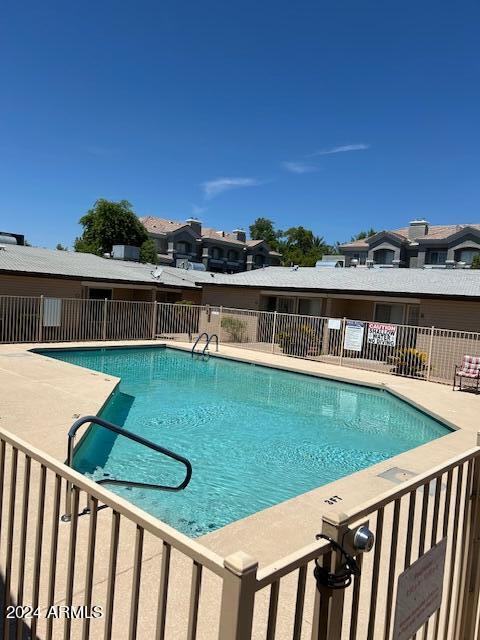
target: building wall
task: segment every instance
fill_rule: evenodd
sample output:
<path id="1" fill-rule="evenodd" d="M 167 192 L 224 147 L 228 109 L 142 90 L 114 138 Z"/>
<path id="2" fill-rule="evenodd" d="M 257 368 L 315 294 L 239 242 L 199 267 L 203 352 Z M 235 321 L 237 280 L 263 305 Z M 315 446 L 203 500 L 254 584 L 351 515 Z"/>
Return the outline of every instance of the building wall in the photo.
<path id="1" fill-rule="evenodd" d="M 83 297 L 83 288 L 79 281 L 68 280 L 59 278 L 20 276 L 4 275 L 0 273 L 0 295 L 29 296 L 38 296 L 42 295 L 54 297 L 69 298 L 79 298 Z"/>
<path id="2" fill-rule="evenodd" d="M 220 306 L 244 309 L 259 310 L 260 290 L 252 288 L 239 288 L 216 286 L 204 286 L 203 293 L 202 303 L 216 306 Z"/>
<path id="3" fill-rule="evenodd" d="M 434 300 L 422 300 L 420 306 L 420 324 L 424 326 L 435 326 L 439 328 L 464 330 L 477 332 L 480 331 L 480 302 L 470 301 Z"/>

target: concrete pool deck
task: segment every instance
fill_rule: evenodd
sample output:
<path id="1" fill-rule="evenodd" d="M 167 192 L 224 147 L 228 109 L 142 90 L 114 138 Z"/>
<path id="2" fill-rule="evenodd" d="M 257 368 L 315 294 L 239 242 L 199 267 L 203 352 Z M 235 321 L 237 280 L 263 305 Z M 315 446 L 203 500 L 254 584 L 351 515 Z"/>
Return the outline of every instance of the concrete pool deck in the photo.
<path id="1" fill-rule="evenodd" d="M 353 383 L 385 388 L 456 428 L 455 432 L 369 468 L 252 515 L 198 539 L 205 546 L 223 557 L 241 550 L 257 558 L 262 568 L 311 543 L 321 528 L 321 516 L 332 509 L 343 511 L 394 488 L 413 476 L 441 464 L 476 444 L 480 397 L 467 393 L 453 392 L 450 387 L 437 384 L 221 345 L 218 356 Z M 0 425 L 26 442 L 61 461 L 65 459 L 67 430 L 79 415 L 96 414 L 101 410 L 120 381 L 116 378 L 31 352 L 36 345 L 0 345 Z M 116 574 L 116 602 L 113 635 L 117 640 L 126 637 L 133 568 L 135 525 L 125 520 L 122 527 Z M 155 637 L 154 622 L 158 605 L 157 592 L 151 585 L 158 585 L 162 553 L 161 542 L 146 534 L 142 566 L 142 606 L 139 613 L 138 639 Z M 191 560 L 174 551 L 172 561 L 166 640 L 179 640 L 186 637 L 187 606 L 191 575 Z M 202 591 L 197 640 L 212 640 L 218 637 L 218 616 L 221 587 L 220 580 L 205 570 Z M 108 567 L 108 550 L 110 541 L 111 509 L 98 511 L 97 536 L 97 551 L 93 581 L 93 603 L 105 604 Z M 292 574 L 282 580 L 276 640 L 286 640 L 292 637 L 292 604 L 295 600 L 296 576 Z M 78 523 L 74 604 L 83 603 L 89 517 L 80 517 Z M 60 526 L 55 603 L 64 604 L 69 526 L 63 522 Z M 191 344 L 144 341 L 105 343 L 67 343 L 42 345 L 41 348 L 95 348 L 148 346 L 154 348 L 165 344 L 169 347 L 190 351 Z M 253 639 L 264 638 L 269 602 L 269 588 L 257 593 Z M 310 637 L 314 583 L 309 571 L 302 638 Z M 48 554 L 44 554 L 39 604 L 44 607 L 47 600 L 45 577 L 48 572 Z M 367 637 L 368 607 L 361 605 L 357 637 Z M 32 475 L 30 508 L 35 514 L 37 507 L 38 472 Z M 91 639 L 103 638 L 103 620 L 99 619 L 91 622 Z M 378 475 L 397 467 L 409 472 L 405 477 L 400 471 L 389 479 Z M 35 543 L 33 527 L 28 533 L 27 553 L 32 555 Z M 81 638 L 82 624 L 80 620 L 73 623 L 72 638 Z M 40 619 L 36 637 L 45 638 L 45 621 Z M 54 623 L 54 637 L 61 637 L 63 621 Z M 47 500 L 45 517 L 50 523 L 52 502 Z M 27 590 L 23 602 L 29 603 L 31 595 Z M 405 543 L 403 530 L 400 535 L 399 546 Z M 332 505 L 326 502 L 335 496 L 338 501 Z M 49 534 L 47 530 L 44 544 L 47 549 Z M 19 551 L 15 544 L 14 556 L 15 562 Z M 9 503 L 4 500 L 4 517 Z"/>
<path id="2" fill-rule="evenodd" d="M 422 446 L 230 524 L 201 538 L 202 543 L 223 556 L 242 550 L 258 558 L 261 567 L 310 543 L 319 530 L 322 515 L 334 507 L 343 510 L 383 493 L 398 483 L 435 466 L 476 444 L 480 398 L 472 394 L 456 392 L 444 385 L 311 361 L 221 345 L 218 356 L 351 383 L 384 388 L 446 423 L 457 431 Z M 31 351 L 40 345 L 0 345 L 0 425 L 24 440 L 61 461 L 65 460 L 67 430 L 78 416 L 99 413 L 120 381 L 115 377 L 81 368 Z M 93 348 L 146 346 L 155 348 L 163 345 L 189 351 L 191 344 L 145 341 L 47 344 L 41 348 Z M 396 469 L 406 470 L 404 475 Z M 381 476 L 386 471 L 388 478 Z"/>

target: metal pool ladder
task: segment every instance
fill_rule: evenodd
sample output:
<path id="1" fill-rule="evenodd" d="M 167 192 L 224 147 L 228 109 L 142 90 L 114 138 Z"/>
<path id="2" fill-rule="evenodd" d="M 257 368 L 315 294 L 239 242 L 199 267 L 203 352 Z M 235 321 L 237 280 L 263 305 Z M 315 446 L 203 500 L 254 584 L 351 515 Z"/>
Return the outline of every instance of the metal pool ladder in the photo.
<path id="1" fill-rule="evenodd" d="M 211 341 L 215 338 L 216 344 L 216 350 L 218 353 L 219 347 L 219 339 L 217 334 L 212 334 L 210 335 L 206 332 L 202 332 L 196 339 L 193 346 L 191 350 L 191 354 L 193 358 L 195 353 L 202 354 L 200 355 L 205 356 Z M 204 347 L 202 351 L 195 352 L 195 348 L 200 341 L 203 336 L 207 337 L 206 338 L 206 342 Z"/>
<path id="2" fill-rule="evenodd" d="M 191 480 L 192 472 L 192 466 L 189 460 L 181 455 L 171 451 L 132 432 L 117 426 L 101 418 L 94 416 L 84 416 L 76 421 L 69 430 L 68 434 L 67 457 L 66 464 L 73 469 L 74 440 L 77 432 L 84 424 L 92 423 L 109 430 L 117 434 L 164 455 L 183 464 L 186 469 L 185 477 L 179 485 L 175 486 L 140 482 L 106 477 L 95 481 L 99 484 L 112 484 L 126 486 L 152 489 L 175 492 L 180 491 L 186 488 Z M 70 521 L 72 513 L 72 483 L 67 481 L 65 512 L 61 519 L 66 522 Z M 83 513 L 88 513 L 88 507 Z"/>

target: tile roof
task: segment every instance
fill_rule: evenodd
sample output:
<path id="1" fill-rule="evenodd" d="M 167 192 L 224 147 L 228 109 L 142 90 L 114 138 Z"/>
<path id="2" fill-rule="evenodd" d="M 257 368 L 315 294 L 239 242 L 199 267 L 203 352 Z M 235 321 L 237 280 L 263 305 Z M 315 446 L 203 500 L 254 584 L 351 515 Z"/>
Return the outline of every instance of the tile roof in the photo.
<path id="1" fill-rule="evenodd" d="M 246 244 L 241 241 L 237 240 L 236 236 L 232 233 L 223 231 L 219 231 L 212 228 L 204 227 L 202 229 L 202 238 L 212 239 L 225 242 L 236 244 L 243 246 Z"/>
<path id="2" fill-rule="evenodd" d="M 432 239 L 433 240 L 446 239 L 461 230 L 467 227 L 471 227 L 480 231 L 480 224 L 457 224 L 455 225 L 428 225 L 428 234 L 415 238 L 415 241 Z M 344 247 L 363 248 L 367 249 L 369 245 L 366 239 L 342 243 L 340 246 Z M 409 227 L 405 227 L 399 229 L 388 231 L 408 240 Z"/>
<path id="3" fill-rule="evenodd" d="M 145 216 L 139 218 L 140 222 L 142 223 L 148 232 L 160 234 L 161 233 L 167 233 L 172 232 L 187 225 L 187 222 L 180 222 L 156 217 L 152 216 Z"/>
<path id="4" fill-rule="evenodd" d="M 209 285 L 232 285 L 248 287 L 331 291 L 337 293 L 344 291 L 364 293 L 401 294 L 420 296 L 422 295 L 480 297 L 480 271 L 475 270 L 445 269 L 346 268 L 328 269 L 319 269 L 312 267 L 301 267 L 294 269 L 287 267 L 267 267 L 262 269 L 229 275 L 219 274 L 204 284 Z"/>
<path id="5" fill-rule="evenodd" d="M 90 254 L 13 245 L 5 245 L 4 249 L 0 250 L 0 272 L 24 273 L 39 274 L 86 279 L 91 279 L 130 282 L 141 284 L 154 284 L 192 288 L 196 287 L 196 283 L 211 277 L 209 273 L 205 272 L 181 269 L 168 266 L 160 266 L 161 276 L 157 279 L 153 278 L 152 272 L 156 269 L 155 265 L 109 259 Z"/>

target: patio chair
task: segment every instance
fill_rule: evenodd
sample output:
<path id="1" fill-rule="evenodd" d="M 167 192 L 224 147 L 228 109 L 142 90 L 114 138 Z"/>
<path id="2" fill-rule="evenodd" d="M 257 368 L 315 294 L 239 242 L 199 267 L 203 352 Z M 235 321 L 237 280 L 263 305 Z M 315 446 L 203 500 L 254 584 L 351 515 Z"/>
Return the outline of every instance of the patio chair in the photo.
<path id="1" fill-rule="evenodd" d="M 469 379 L 476 381 L 476 385 L 468 385 L 468 387 L 475 389 L 476 393 L 479 394 L 480 372 L 480 357 L 474 356 L 464 355 L 462 364 L 460 366 L 456 365 L 455 369 L 453 385 L 453 390 L 455 390 L 457 379 L 458 378 L 459 382 L 458 384 L 459 390 L 462 390 L 462 379 Z"/>

